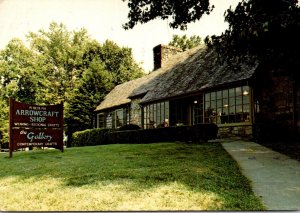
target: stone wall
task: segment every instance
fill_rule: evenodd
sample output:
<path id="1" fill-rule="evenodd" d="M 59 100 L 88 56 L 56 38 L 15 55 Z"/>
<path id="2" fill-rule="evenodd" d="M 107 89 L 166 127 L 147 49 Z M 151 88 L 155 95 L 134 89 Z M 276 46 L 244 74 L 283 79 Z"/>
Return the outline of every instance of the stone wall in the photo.
<path id="1" fill-rule="evenodd" d="M 239 137 L 245 139 L 252 139 L 253 137 L 253 130 L 252 125 L 248 124 L 250 125 L 243 125 L 237 126 L 239 125 L 233 126 L 219 126 L 218 129 L 218 138 L 232 138 Z"/>
<path id="2" fill-rule="evenodd" d="M 133 99 L 132 101 L 131 99 L 130 115 L 130 124 L 135 124 L 141 127 L 142 126 L 141 119 L 141 108 L 139 104 L 140 100 L 141 99 Z"/>
<path id="3" fill-rule="evenodd" d="M 281 140 L 295 137 L 295 131 L 300 124 L 299 121 L 299 115 L 297 118 L 297 111 L 300 112 L 300 108 L 299 104 L 300 98 L 300 91 L 297 92 L 294 87 L 295 87 L 295 80 L 288 76 L 284 71 L 279 69 L 273 70 L 271 68 L 271 71 L 267 72 L 267 75 L 265 79 L 260 81 L 261 85 L 256 93 L 255 100 L 259 101 L 259 111 L 256 115 L 255 120 L 258 129 L 256 130 L 262 135 L 260 136 L 266 135 L 263 138 L 269 139 L 268 138 Z"/>

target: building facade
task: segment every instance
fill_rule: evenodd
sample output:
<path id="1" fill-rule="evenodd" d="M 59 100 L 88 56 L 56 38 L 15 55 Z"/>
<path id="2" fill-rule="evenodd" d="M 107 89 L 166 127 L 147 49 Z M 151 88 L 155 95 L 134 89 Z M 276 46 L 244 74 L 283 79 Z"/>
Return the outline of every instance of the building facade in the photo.
<path id="1" fill-rule="evenodd" d="M 262 72 L 262 68 L 258 63 L 248 64 L 236 64 L 220 63 L 217 59 L 217 55 L 213 50 L 209 50 L 203 45 L 184 52 L 177 51 L 173 48 L 168 51 L 168 46 L 160 45 L 154 48 L 154 58 L 157 69 L 144 77 L 119 85 L 107 95 L 105 99 L 95 110 L 96 114 L 97 128 L 117 128 L 126 124 L 135 124 L 144 129 L 183 125 L 193 125 L 205 123 L 215 123 L 219 126 L 218 138 L 237 136 L 251 138 L 261 130 L 260 123 L 275 122 L 284 123 L 288 129 L 292 129 L 294 133 L 299 133 L 300 123 L 299 116 L 300 106 L 299 108 L 300 93 L 295 81 L 289 77 L 280 75 L 275 70 L 268 72 Z M 162 56 L 165 51 L 169 56 Z M 268 73 L 267 75 L 261 76 L 261 73 Z M 165 60 L 158 63 L 157 60 Z"/>

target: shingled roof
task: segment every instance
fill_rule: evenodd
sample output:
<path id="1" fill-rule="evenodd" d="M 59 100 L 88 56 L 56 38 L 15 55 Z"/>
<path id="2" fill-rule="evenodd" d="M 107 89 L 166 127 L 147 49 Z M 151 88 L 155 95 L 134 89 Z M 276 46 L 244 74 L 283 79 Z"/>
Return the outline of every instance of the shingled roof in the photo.
<path id="1" fill-rule="evenodd" d="M 125 83 L 117 86 L 106 96 L 104 101 L 96 108 L 96 111 L 102 110 L 130 103 L 131 98 L 142 96 L 141 103 L 146 103 L 201 91 L 213 88 L 222 85 L 249 79 L 254 75 L 257 65 L 251 66 L 244 64 L 240 64 L 230 65 L 226 63 L 221 64 L 217 62 L 217 55 L 213 50 L 209 50 L 203 46 L 199 46 L 192 49 L 173 56 L 165 65 L 165 66 L 143 77 Z"/>
<path id="2" fill-rule="evenodd" d="M 134 96 L 138 96 L 145 93 L 150 90 L 153 83 L 149 83 L 154 81 L 154 80 L 157 76 L 161 74 L 161 72 L 153 72 L 149 74 L 140 78 L 126 82 L 122 84 L 116 86 L 104 99 L 96 109 L 95 111 L 98 111 L 111 108 L 130 103 L 131 99 L 130 98 L 134 93 L 135 89 L 140 88 L 140 93 L 135 94 Z"/>
<path id="3" fill-rule="evenodd" d="M 217 53 L 213 50 L 209 50 L 205 47 L 201 46 L 174 56 L 168 65 L 158 71 L 162 72 L 159 79 L 143 98 L 140 103 L 145 103 L 192 93 L 210 89 L 222 85 L 250 79 L 254 74 L 258 65 L 257 63 L 253 66 L 245 64 L 229 64 L 225 62 L 221 64 L 217 61 Z M 139 87 L 133 91 L 136 93 L 144 88 Z"/>

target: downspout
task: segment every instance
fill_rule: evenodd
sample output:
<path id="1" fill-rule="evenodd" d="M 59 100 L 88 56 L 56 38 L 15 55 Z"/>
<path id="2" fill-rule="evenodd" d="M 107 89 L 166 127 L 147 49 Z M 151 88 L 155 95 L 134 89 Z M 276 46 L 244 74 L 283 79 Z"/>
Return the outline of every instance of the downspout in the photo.
<path id="1" fill-rule="evenodd" d="M 141 121 L 141 125 L 142 129 L 145 129 L 144 122 L 144 109 L 143 105 L 139 104 L 139 106 L 141 110 L 140 109 L 141 117 L 140 115 Z"/>
<path id="2" fill-rule="evenodd" d="M 297 96 L 297 89 L 296 82 L 294 79 L 293 84 L 293 92 L 292 90 L 293 94 L 293 138 L 296 139 L 297 133 L 297 128 L 296 113 L 297 113 L 296 110 L 297 107 L 296 106 L 297 102 L 296 104 Z"/>

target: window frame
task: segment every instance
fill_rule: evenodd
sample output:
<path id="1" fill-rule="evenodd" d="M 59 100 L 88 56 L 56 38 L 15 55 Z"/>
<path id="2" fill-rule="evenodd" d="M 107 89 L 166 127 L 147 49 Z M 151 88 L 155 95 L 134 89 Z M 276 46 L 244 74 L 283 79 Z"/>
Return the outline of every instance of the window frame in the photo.
<path id="1" fill-rule="evenodd" d="M 214 123 L 220 126 L 225 125 L 232 125 L 247 124 L 252 123 L 252 88 L 248 85 L 243 85 L 241 86 L 233 87 L 207 92 L 203 94 L 204 98 L 204 108 L 203 106 L 204 112 L 204 123 Z"/>

